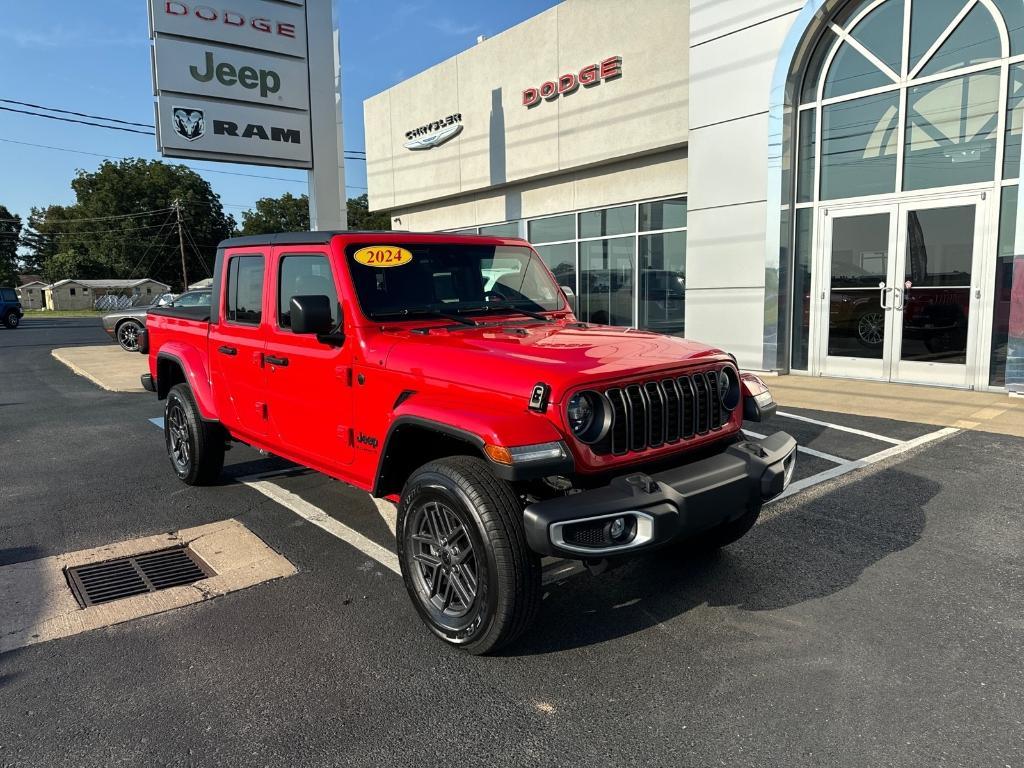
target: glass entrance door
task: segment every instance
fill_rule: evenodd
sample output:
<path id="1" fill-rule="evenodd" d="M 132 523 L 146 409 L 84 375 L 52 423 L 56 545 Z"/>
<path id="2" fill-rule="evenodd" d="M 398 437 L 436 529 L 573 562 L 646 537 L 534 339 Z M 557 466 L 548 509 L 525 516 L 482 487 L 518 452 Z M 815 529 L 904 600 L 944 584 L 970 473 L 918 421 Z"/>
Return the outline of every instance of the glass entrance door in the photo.
<path id="1" fill-rule="evenodd" d="M 819 368 L 821 374 L 967 387 L 974 381 L 978 296 L 975 286 L 982 249 L 984 198 L 980 195 L 947 199 L 821 211 L 822 248 L 819 259 L 820 310 L 818 314 Z"/>

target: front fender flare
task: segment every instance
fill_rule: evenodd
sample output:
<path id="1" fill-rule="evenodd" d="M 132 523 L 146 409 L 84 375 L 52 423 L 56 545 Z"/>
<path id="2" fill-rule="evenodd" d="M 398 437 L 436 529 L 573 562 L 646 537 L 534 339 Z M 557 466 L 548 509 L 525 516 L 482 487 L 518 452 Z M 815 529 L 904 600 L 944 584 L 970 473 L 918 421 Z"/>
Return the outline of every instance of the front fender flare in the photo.
<path id="1" fill-rule="evenodd" d="M 510 481 L 521 480 L 553 474 L 564 474 L 573 471 L 573 458 L 562 459 L 555 465 L 545 465 L 528 468 L 508 466 L 491 461 L 483 451 L 485 444 L 512 447 L 565 440 L 564 436 L 545 416 L 527 411 L 501 413 L 489 412 L 447 400 L 413 396 L 402 402 L 395 409 L 389 424 L 375 475 L 373 494 L 377 496 L 383 484 L 393 446 L 392 439 L 403 426 L 433 430 L 467 443 L 480 451 L 498 477 Z"/>

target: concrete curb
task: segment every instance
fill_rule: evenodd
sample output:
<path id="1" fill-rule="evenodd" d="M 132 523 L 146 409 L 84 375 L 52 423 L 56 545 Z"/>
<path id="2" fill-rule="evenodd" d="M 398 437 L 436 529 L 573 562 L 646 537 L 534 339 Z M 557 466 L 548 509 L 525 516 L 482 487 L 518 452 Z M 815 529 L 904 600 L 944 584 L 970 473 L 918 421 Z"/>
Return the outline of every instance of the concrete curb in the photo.
<path id="1" fill-rule="evenodd" d="M 52 357 L 66 366 L 74 373 L 87 379 L 106 391 L 118 393 L 141 393 L 145 391 L 139 382 L 139 377 L 144 370 L 128 361 L 112 358 L 111 352 L 122 355 L 131 355 L 117 347 L 70 347 L 51 350 Z M 134 385 L 127 383 L 133 379 L 137 383 Z M 137 374 L 135 368 L 140 368 L 141 372 Z M 140 362 L 145 359 L 139 356 Z"/>

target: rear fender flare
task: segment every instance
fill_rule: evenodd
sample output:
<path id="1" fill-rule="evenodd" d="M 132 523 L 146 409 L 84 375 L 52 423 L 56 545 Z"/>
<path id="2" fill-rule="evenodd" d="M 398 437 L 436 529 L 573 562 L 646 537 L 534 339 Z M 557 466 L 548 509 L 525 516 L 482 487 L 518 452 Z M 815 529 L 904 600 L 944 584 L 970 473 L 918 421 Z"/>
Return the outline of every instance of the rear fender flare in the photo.
<path id="1" fill-rule="evenodd" d="M 218 419 L 207 363 L 201 351 L 190 345 L 170 341 L 163 344 L 157 356 L 157 371 L 161 366 L 161 361 L 176 365 L 180 368 L 192 392 L 202 417 L 205 421 L 217 421 Z M 158 394 L 162 400 L 165 395 L 169 387 L 162 383 L 158 372 L 157 380 Z"/>

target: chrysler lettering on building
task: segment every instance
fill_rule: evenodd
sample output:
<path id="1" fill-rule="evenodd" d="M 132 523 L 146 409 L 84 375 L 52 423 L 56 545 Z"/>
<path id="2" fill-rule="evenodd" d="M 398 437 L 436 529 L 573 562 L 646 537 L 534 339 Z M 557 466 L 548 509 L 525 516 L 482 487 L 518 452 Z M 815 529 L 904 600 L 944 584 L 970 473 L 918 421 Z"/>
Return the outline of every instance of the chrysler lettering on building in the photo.
<path id="1" fill-rule="evenodd" d="M 448 116 L 406 132 L 405 136 L 408 141 L 402 146 L 413 151 L 426 150 L 431 149 L 444 143 L 462 131 L 462 113 L 455 113 Z"/>

